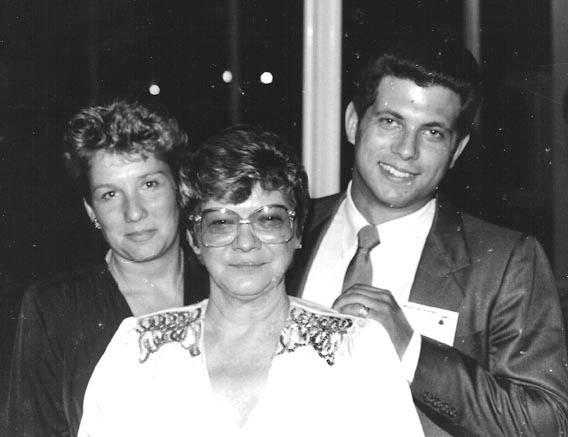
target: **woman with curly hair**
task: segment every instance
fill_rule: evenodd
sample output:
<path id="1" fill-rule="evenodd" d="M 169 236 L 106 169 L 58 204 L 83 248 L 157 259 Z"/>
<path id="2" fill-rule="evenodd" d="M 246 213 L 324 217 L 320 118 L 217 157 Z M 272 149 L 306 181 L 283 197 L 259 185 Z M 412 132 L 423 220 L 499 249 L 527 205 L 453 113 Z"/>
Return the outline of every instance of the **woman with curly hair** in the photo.
<path id="1" fill-rule="evenodd" d="M 179 152 L 187 146 L 187 136 L 174 119 L 164 112 L 135 103 L 119 100 L 105 106 L 94 106 L 83 109 L 70 120 L 65 138 L 67 149 L 65 156 L 67 166 L 82 192 L 84 207 L 95 228 L 99 229 L 109 248 L 103 263 L 78 271 L 64 274 L 32 286 L 24 295 L 17 331 L 11 370 L 7 420 L 7 435 L 21 436 L 76 435 L 81 417 L 84 392 L 93 369 L 122 320 L 130 316 L 139 316 L 166 308 L 190 304 L 207 296 L 206 275 L 191 252 L 184 255 L 180 244 L 177 164 Z"/>

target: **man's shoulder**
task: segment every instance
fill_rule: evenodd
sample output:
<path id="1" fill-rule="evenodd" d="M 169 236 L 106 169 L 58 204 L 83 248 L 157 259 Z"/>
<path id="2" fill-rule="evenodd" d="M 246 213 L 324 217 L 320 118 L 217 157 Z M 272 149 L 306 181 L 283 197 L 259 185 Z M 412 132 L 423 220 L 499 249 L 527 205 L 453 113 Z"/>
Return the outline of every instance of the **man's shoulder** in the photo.
<path id="1" fill-rule="evenodd" d="M 528 234 L 499 225 L 490 222 L 478 217 L 464 212 L 460 213 L 462 219 L 463 227 L 466 240 L 470 249 L 500 248 L 507 249 L 511 249 L 517 246 L 524 241 L 535 241 L 534 237 Z"/>
<path id="2" fill-rule="evenodd" d="M 344 191 L 330 195 L 316 198 L 312 199 L 312 205 L 314 209 L 319 208 L 317 209 L 328 207 L 332 207 L 337 204 L 337 202 L 345 195 Z"/>
<path id="3" fill-rule="evenodd" d="M 310 228 L 317 225 L 323 221 L 336 211 L 338 205 L 345 196 L 345 191 L 331 195 L 312 199 L 310 205 L 310 213 L 308 219 L 307 227 Z"/>
<path id="4" fill-rule="evenodd" d="M 345 194 L 346 193 L 342 192 L 333 194 L 323 197 L 316 197 L 314 200 L 313 198 L 311 206 L 314 213 L 318 211 L 327 211 L 331 209 L 342 199 Z"/>
<path id="5" fill-rule="evenodd" d="M 433 225 L 432 232 L 437 234 L 442 239 L 452 234 L 462 234 L 470 250 L 487 250 L 500 248 L 507 249 L 511 249 L 526 240 L 534 240 L 534 238 L 524 233 L 496 224 L 490 222 L 484 219 L 466 212 L 455 209 L 452 205 L 441 201 L 438 207 L 438 213 Z"/>

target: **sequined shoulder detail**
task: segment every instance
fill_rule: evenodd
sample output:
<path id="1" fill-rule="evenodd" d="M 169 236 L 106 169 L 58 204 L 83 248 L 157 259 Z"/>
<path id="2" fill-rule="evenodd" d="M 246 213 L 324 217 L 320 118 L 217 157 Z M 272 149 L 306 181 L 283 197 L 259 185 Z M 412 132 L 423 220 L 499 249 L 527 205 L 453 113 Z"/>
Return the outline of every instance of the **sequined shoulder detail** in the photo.
<path id="1" fill-rule="evenodd" d="M 173 342 L 178 342 L 184 349 L 188 350 L 191 356 L 197 356 L 201 353 L 199 345 L 201 335 L 202 325 L 201 315 L 202 309 L 198 307 L 193 309 L 163 312 L 139 318 L 137 323 L 136 330 L 139 335 L 138 342 L 139 342 L 140 356 L 139 361 L 142 363 L 146 361 L 152 353 L 156 352 L 162 345 Z"/>
<path id="2" fill-rule="evenodd" d="M 331 366 L 335 363 L 335 355 L 343 340 L 344 336 L 349 328 L 353 325 L 353 321 L 348 317 L 316 314 L 299 307 L 292 306 L 290 313 L 290 322 L 282 331 L 279 342 L 279 347 L 277 351 L 277 356 L 286 352 L 294 352 L 297 348 L 302 346 L 311 345 L 326 362 Z"/>

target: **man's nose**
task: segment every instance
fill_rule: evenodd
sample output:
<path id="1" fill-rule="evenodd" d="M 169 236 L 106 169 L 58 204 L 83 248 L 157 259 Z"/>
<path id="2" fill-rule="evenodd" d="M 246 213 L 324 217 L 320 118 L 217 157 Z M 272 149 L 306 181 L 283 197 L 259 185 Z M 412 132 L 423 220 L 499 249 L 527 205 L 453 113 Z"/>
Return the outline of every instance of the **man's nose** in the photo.
<path id="1" fill-rule="evenodd" d="M 147 216 L 147 211 L 142 201 L 137 194 L 129 197 L 125 200 L 124 209 L 124 217 L 127 222 L 136 222 L 141 220 Z"/>
<path id="2" fill-rule="evenodd" d="M 415 133 L 409 132 L 405 132 L 394 142 L 391 148 L 392 152 L 400 156 L 403 160 L 417 159 L 419 155 L 419 142 Z"/>
<path id="3" fill-rule="evenodd" d="M 260 248 L 261 242 L 255 234 L 252 224 L 250 222 L 244 223 L 238 223 L 237 231 L 237 235 L 233 241 L 233 248 L 241 250 L 247 252 L 254 249 Z"/>

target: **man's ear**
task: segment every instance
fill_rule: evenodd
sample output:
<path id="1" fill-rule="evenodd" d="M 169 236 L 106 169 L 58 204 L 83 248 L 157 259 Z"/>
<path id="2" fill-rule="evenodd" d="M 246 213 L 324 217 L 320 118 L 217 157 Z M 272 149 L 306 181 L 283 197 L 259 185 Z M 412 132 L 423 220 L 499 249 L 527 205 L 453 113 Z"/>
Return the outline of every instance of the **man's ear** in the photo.
<path id="1" fill-rule="evenodd" d="M 345 113 L 345 126 L 346 134 L 348 141 L 355 146 L 355 142 L 359 120 L 357 112 L 354 105 L 352 100 L 347 107 Z"/>
<path id="2" fill-rule="evenodd" d="M 91 205 L 87 202 L 85 198 L 83 198 L 83 201 L 84 207 L 92 223 L 93 222 L 96 220 L 96 215 Z"/>
<path id="3" fill-rule="evenodd" d="M 201 248 L 198 243 L 197 245 L 190 231 L 186 229 L 186 237 L 189 244 L 192 249 L 198 258 L 201 254 Z"/>
<path id="4" fill-rule="evenodd" d="M 470 134 L 467 134 L 459 141 L 455 150 L 452 157 L 449 168 L 453 168 L 457 160 L 469 142 L 470 138 Z"/>

